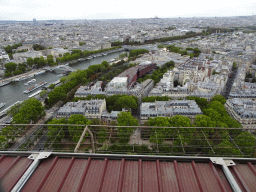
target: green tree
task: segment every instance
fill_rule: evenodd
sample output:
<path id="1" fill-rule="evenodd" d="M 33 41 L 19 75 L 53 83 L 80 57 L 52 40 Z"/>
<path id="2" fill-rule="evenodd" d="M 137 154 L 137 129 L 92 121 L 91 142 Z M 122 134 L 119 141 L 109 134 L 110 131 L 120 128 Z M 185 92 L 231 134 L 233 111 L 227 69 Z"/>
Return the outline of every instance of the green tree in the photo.
<path id="1" fill-rule="evenodd" d="M 246 132 L 243 132 L 241 133 L 234 139 L 235 143 L 239 146 L 240 150 L 247 156 L 253 157 L 253 156 L 255 152 L 255 148 L 256 140 L 255 136 L 250 133 Z"/>
<path id="2" fill-rule="evenodd" d="M 118 115 L 117 120 L 118 124 L 116 125 L 121 126 L 138 126 L 138 120 L 133 117 L 130 112 L 120 112 Z M 119 138 L 119 143 L 127 144 L 129 142 L 131 134 L 132 134 L 134 129 L 132 128 L 120 128 L 119 126 L 118 130 L 117 135 Z"/>
<path id="3" fill-rule="evenodd" d="M 129 58 L 136 57 L 141 54 L 148 53 L 150 52 L 146 49 L 137 49 L 135 50 L 131 50 L 129 53 Z"/>
<path id="4" fill-rule="evenodd" d="M 234 71 L 238 69 L 238 66 L 236 62 L 233 62 L 232 69 Z"/>
<path id="5" fill-rule="evenodd" d="M 215 96 L 211 98 L 211 102 L 214 101 L 218 101 L 224 105 L 226 102 L 226 100 L 223 96 L 219 95 L 215 95 Z"/>
<path id="6" fill-rule="evenodd" d="M 218 101 L 212 101 L 209 106 L 209 108 L 211 108 L 216 111 L 222 116 L 226 116 L 227 114 L 227 112 L 222 103 Z"/>
<path id="7" fill-rule="evenodd" d="M 34 44 L 33 47 L 34 50 L 44 50 L 44 47 L 38 44 Z"/>
<path id="8" fill-rule="evenodd" d="M 7 143 L 8 141 L 6 137 L 1 135 L 0 136 L 0 149 L 2 150 L 6 148 L 7 147 Z"/>
<path id="9" fill-rule="evenodd" d="M 156 128 L 151 130 L 150 138 L 150 142 L 153 143 L 160 145 L 164 142 L 166 138 L 170 136 L 170 134 L 172 134 L 173 129 L 163 128 Z M 149 127 L 150 126 L 165 127 L 170 127 L 169 117 L 156 117 L 154 118 L 150 118 L 148 122 Z"/>
<path id="10" fill-rule="evenodd" d="M 42 90 L 40 93 L 40 97 L 43 98 L 47 95 L 48 91 L 46 90 Z"/>
<path id="11" fill-rule="evenodd" d="M 37 62 L 37 68 L 40 68 L 45 66 L 46 64 L 46 62 L 42 56 L 41 56 Z"/>
<path id="12" fill-rule="evenodd" d="M 179 115 L 175 115 L 177 116 L 174 116 L 169 119 L 170 125 L 172 127 L 191 127 L 190 118 L 189 118 L 185 116 Z"/>
<path id="13" fill-rule="evenodd" d="M 61 148 L 62 139 L 64 139 L 65 135 L 65 131 L 66 127 L 64 126 L 56 126 L 50 125 L 52 126 L 48 126 L 47 138 L 54 148 Z M 62 119 L 54 119 L 51 121 L 47 123 L 49 124 L 65 124 L 67 123 L 65 118 L 60 118 Z"/>
<path id="14" fill-rule="evenodd" d="M 8 62 L 10 63 L 6 63 L 5 66 L 6 70 L 10 72 L 14 72 L 16 70 L 17 66 L 17 64 L 12 62 Z"/>
<path id="15" fill-rule="evenodd" d="M 109 68 L 109 63 L 106 61 L 104 61 L 100 64 L 107 68 L 108 66 Z"/>
<path id="16" fill-rule="evenodd" d="M 105 128 L 101 128 L 103 129 L 101 130 L 97 133 L 97 139 L 99 143 L 104 143 L 106 140 L 108 135 L 107 134 L 107 130 Z"/>
<path id="17" fill-rule="evenodd" d="M 118 126 L 138 126 L 139 124 L 138 125 L 138 120 L 132 116 L 130 112 L 120 112 L 119 114 L 118 112 L 117 123 L 118 121 Z"/>
<path id="18" fill-rule="evenodd" d="M 16 104 L 10 108 L 7 112 L 8 116 L 11 116 L 12 117 L 17 114 L 22 106 L 22 103 L 18 103 Z"/>
<path id="19" fill-rule="evenodd" d="M 53 56 L 52 55 L 48 55 L 47 58 L 46 62 L 48 63 L 46 64 L 50 64 L 54 63 Z"/>
<path id="20" fill-rule="evenodd" d="M 13 116 L 13 120 L 12 122 L 16 124 L 29 123 L 36 123 L 39 119 L 45 115 L 44 108 L 41 103 L 41 102 L 34 98 L 29 98 L 28 100 L 24 101 L 18 113 Z"/>
<path id="21" fill-rule="evenodd" d="M 70 124 L 85 125 L 83 126 L 68 126 L 69 133 L 72 138 L 74 142 L 78 142 L 86 125 L 90 125 L 91 123 L 92 122 L 88 120 L 84 117 L 86 116 L 75 114 L 77 115 L 71 115 L 68 120 L 68 123 L 66 124 Z"/>
<path id="22" fill-rule="evenodd" d="M 53 91 L 48 94 L 49 99 L 48 101 L 50 105 L 51 105 L 58 102 L 58 101 L 62 100 L 62 101 L 66 99 L 67 97 L 65 90 L 61 87 L 56 87 Z"/>
<path id="23" fill-rule="evenodd" d="M 17 70 L 13 72 L 13 75 L 17 75 L 22 73 L 22 71 L 21 70 Z"/>
<path id="24" fill-rule="evenodd" d="M 201 127 L 216 127 L 216 122 L 211 120 L 211 118 L 205 115 L 196 115 L 195 122 L 196 126 Z M 207 129 L 212 132 L 213 132 L 213 129 Z"/>
<path id="25" fill-rule="evenodd" d="M 5 73 L 4 77 L 6 77 L 6 78 L 11 76 L 13 75 L 9 72 Z"/>
<path id="26" fill-rule="evenodd" d="M 51 90 L 55 88 L 55 84 L 50 84 L 49 87 Z"/>
<path id="27" fill-rule="evenodd" d="M 163 44 L 159 44 L 158 47 L 159 48 L 164 48 L 164 45 Z"/>
<path id="28" fill-rule="evenodd" d="M 220 156 L 226 156 L 224 157 L 231 156 L 241 156 L 241 154 L 239 150 L 235 148 L 233 144 L 232 144 L 228 141 L 227 140 L 223 140 L 220 144 L 216 145 L 213 150 L 214 150 L 215 154 L 215 155 Z M 208 152 L 211 154 L 212 154 L 212 151 Z"/>
<path id="29" fill-rule="evenodd" d="M 122 108 L 127 108 L 136 109 L 137 107 L 137 103 L 135 99 L 134 100 L 133 96 L 129 96 L 125 95 L 123 96 L 118 99 L 118 103 L 121 107 Z"/>

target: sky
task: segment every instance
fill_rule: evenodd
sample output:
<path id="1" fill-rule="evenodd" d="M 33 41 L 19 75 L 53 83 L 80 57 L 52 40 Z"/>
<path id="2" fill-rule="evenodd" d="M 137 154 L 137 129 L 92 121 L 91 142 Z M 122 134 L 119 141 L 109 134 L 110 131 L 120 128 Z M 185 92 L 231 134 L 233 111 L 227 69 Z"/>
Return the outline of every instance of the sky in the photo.
<path id="1" fill-rule="evenodd" d="M 115 0 L 99 1 L 73 0 L 74 1 L 58 0 L 0 0 L 0 20 L 32 21 L 34 17 L 38 20 L 63 20 L 86 19 L 106 19 L 151 18 L 156 16 L 160 18 L 192 17 L 207 17 L 246 16 L 254 14 L 256 15 L 256 0 L 234 0 L 230 1 L 220 0 L 211 1 L 201 0 L 178 0 L 174 1 L 168 0 L 149 1 L 141 0 L 131 0 L 127 1 Z"/>

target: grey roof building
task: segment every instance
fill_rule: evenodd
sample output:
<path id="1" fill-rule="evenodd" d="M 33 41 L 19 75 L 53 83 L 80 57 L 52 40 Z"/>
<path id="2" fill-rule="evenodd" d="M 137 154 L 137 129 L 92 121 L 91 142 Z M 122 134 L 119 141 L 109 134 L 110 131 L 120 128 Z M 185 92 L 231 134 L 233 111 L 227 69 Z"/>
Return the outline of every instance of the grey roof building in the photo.
<path id="1" fill-rule="evenodd" d="M 105 99 L 103 100 L 80 100 L 77 102 L 69 102 L 59 109 L 57 113 L 57 118 L 69 118 L 71 115 L 78 114 L 84 115 L 87 119 L 101 119 L 101 115 L 103 111 L 106 111 L 106 103 Z"/>
<path id="2" fill-rule="evenodd" d="M 252 128 L 256 128 L 256 101 L 254 101 L 251 99 L 246 99 L 235 98 L 231 99 L 228 99 L 226 103 L 225 102 L 225 107 L 227 110 L 230 116 L 231 116 L 239 122 L 243 127 Z"/>
<path id="3" fill-rule="evenodd" d="M 194 100 L 170 100 L 168 101 L 156 101 L 153 103 L 147 102 L 143 102 L 141 105 L 140 118 L 142 122 L 146 121 L 150 118 L 159 117 L 171 117 L 177 115 L 181 115 L 189 117 L 192 121 L 194 120 L 196 115 L 201 114 L 203 114 L 201 110 L 198 106 Z"/>

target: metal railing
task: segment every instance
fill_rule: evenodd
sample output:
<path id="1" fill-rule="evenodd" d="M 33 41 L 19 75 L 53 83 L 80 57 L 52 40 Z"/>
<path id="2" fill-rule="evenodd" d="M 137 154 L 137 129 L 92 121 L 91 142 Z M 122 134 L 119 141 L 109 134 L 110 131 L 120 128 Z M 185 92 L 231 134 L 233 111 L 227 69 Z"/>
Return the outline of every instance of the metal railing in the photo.
<path id="1" fill-rule="evenodd" d="M 4 151 L 40 151 L 63 152 L 88 153 L 127 154 L 158 155 L 187 156 L 206 156 L 243 157 L 247 158 L 251 157 L 255 157 L 255 151 L 256 141 L 255 136 L 256 132 L 256 128 L 229 128 L 195 127 L 163 127 L 141 126 L 123 126 L 101 125 L 88 125 L 62 124 L 24 124 L 6 125 L 0 132 L 0 150 Z M 242 132 L 249 132 L 247 136 L 243 136 Z"/>

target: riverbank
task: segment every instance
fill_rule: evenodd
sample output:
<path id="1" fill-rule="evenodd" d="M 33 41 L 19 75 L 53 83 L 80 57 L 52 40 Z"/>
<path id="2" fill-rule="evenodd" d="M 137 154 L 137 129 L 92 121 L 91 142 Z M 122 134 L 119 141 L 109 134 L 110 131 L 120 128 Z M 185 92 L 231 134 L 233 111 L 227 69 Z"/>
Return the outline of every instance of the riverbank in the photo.
<path id="1" fill-rule="evenodd" d="M 39 72 L 45 69 L 46 70 L 52 69 L 53 68 L 57 66 L 48 66 L 40 69 L 34 69 L 30 71 L 14 76 L 6 78 L 0 80 L 0 85 L 5 83 L 6 82 L 14 82 L 19 81 L 19 79 L 23 80 L 28 79 L 34 76 Z M 86 58 L 82 58 L 84 59 L 79 58 L 81 59 L 78 59 L 66 62 L 59 63 L 58 65 L 67 65 L 74 64 L 79 62 L 83 62 L 88 59 Z M 102 52 L 100 52 L 101 54 L 105 53 L 109 54 L 123 51 L 125 49 L 121 48 L 117 48 L 117 49 L 110 50 Z M 93 58 L 97 56 L 92 55 L 94 56 Z M 117 62 L 116 60 L 115 63 Z"/>
<path id="2" fill-rule="evenodd" d="M 30 80 L 30 79 L 27 79 L 29 80 L 25 80 L 16 82 L 12 82 L 7 85 L 0 87 L 0 103 L 6 103 L 5 107 L 1 108 L 1 110 L 3 110 L 8 107 L 12 105 L 14 103 L 18 101 L 23 101 L 28 99 L 30 95 L 37 91 L 38 90 L 36 90 L 30 94 L 24 94 L 23 91 L 34 85 L 28 86 L 27 86 L 23 84 Z M 78 70 L 83 70 L 87 69 L 90 65 L 100 64 L 104 61 L 109 61 L 113 59 L 118 57 L 122 52 L 116 52 L 118 53 L 113 53 L 99 57 L 98 57 L 84 61 L 80 61 L 71 65 L 70 65 L 73 69 Z M 61 79 L 60 78 L 64 75 L 53 72 L 46 71 L 45 73 L 38 75 L 35 76 L 31 78 L 36 79 L 36 83 L 45 82 L 47 82 L 47 86 L 54 82 Z M 29 73 L 20 74 L 19 76 L 23 76 L 26 74 L 32 74 L 32 72 L 36 73 L 39 70 L 35 70 L 33 71 L 29 71 Z"/>

